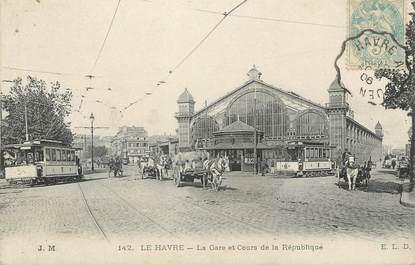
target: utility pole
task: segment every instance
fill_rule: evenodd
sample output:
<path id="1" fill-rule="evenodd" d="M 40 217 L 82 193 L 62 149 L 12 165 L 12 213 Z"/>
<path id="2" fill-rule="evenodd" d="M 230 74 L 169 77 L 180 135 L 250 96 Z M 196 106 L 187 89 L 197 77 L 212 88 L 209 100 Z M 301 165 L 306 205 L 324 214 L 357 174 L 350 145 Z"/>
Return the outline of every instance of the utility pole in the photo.
<path id="1" fill-rule="evenodd" d="M 91 126 L 91 164 L 92 162 L 91 167 L 92 172 L 94 172 L 94 147 L 93 142 L 94 130 L 93 123 L 95 118 L 92 112 L 90 116 Z"/>
<path id="2" fill-rule="evenodd" d="M 91 123 L 92 124 L 88 127 L 74 127 L 77 128 L 90 129 L 91 133 L 91 171 L 94 172 L 94 147 L 93 143 L 94 135 L 94 129 L 105 129 L 109 127 L 94 127 L 94 123 L 95 117 L 91 111 L 91 114 L 89 118 Z"/>

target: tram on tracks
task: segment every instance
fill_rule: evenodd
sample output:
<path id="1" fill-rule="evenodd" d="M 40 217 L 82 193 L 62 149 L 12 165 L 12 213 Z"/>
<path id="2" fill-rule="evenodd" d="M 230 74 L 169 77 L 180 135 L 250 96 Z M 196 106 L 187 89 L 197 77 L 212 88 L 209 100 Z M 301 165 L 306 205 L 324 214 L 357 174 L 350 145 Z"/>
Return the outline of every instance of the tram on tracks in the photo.
<path id="1" fill-rule="evenodd" d="M 331 158 L 331 151 L 333 147 L 327 145 L 316 143 L 290 142 L 287 147 L 287 152 L 290 158 L 283 161 L 276 161 L 272 168 L 273 173 L 282 173 L 286 175 L 293 175 L 297 177 L 308 177 L 329 175 L 334 174 L 335 168 L 335 164 Z"/>
<path id="2" fill-rule="evenodd" d="M 10 144 L 4 146 L 5 160 L 5 177 L 8 182 L 12 184 L 16 184 L 21 183 L 34 185 L 35 184 L 50 184 L 59 182 L 78 181 L 82 178 L 82 169 L 77 154 L 78 149 L 66 145 L 59 141 L 49 140 L 34 140 L 25 142 L 22 144 Z"/>

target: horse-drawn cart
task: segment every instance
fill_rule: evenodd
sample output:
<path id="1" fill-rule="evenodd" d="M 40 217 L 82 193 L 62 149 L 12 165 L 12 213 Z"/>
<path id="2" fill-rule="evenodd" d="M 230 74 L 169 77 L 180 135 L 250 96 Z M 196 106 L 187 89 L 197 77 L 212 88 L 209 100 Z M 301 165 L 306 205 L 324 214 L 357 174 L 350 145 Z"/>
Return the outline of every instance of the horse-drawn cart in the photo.
<path id="1" fill-rule="evenodd" d="M 164 156 L 159 156 L 161 157 L 152 158 L 154 157 L 149 157 L 147 162 L 146 164 L 142 164 L 141 175 L 142 180 L 146 177 L 154 177 L 159 180 L 163 180 L 163 171 L 167 176 L 166 164 L 168 159 Z"/>
<path id="2" fill-rule="evenodd" d="M 121 160 L 117 159 L 115 160 L 111 159 L 109 163 L 109 167 L 108 176 L 109 178 L 111 176 L 111 172 L 112 172 L 114 177 L 121 177 L 123 176 L 123 172 Z"/>
<path id="3" fill-rule="evenodd" d="M 161 177 L 156 166 L 152 165 L 147 165 L 142 168 L 141 177 L 143 179 L 149 177 L 153 177 L 161 180 Z"/>
<path id="4" fill-rule="evenodd" d="M 208 178 L 209 172 L 209 170 L 199 169 L 191 169 L 193 168 L 185 169 L 181 169 L 178 167 L 174 169 L 174 182 L 177 187 L 181 187 L 184 183 L 193 183 L 195 179 L 199 179 L 204 187 L 206 186 Z"/>
<path id="5" fill-rule="evenodd" d="M 208 183 L 210 184 L 213 190 L 218 191 L 222 183 L 222 175 L 229 164 L 227 159 L 221 158 L 209 159 L 208 153 L 198 152 L 188 152 L 186 153 L 180 153 L 175 157 L 173 171 L 174 184 L 178 187 L 180 187 L 185 183 L 193 183 L 197 178 L 201 183 L 204 189 Z"/>
<path id="6" fill-rule="evenodd" d="M 340 180 L 343 179 L 344 183 L 348 184 L 350 190 L 353 187 L 354 190 L 356 186 L 368 188 L 369 182 L 371 176 L 370 172 L 372 168 L 372 163 L 370 160 L 361 165 L 355 164 L 352 168 L 348 167 L 347 164 L 351 162 L 346 162 L 346 165 L 340 168 L 339 173 L 338 185 L 340 189 L 341 185 Z"/>

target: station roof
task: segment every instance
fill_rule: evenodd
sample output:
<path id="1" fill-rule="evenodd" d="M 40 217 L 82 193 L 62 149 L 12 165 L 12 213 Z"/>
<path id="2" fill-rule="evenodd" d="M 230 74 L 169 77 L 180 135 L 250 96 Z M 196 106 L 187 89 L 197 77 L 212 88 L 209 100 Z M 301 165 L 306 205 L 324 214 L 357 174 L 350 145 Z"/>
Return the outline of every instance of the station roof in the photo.
<path id="1" fill-rule="evenodd" d="M 216 132 L 213 133 L 215 134 L 231 133 L 240 132 L 252 132 L 252 134 L 255 130 L 255 128 L 239 120 L 236 121 L 225 127 L 223 129 Z M 258 130 L 257 131 L 257 132 L 262 133 L 262 131 Z"/>

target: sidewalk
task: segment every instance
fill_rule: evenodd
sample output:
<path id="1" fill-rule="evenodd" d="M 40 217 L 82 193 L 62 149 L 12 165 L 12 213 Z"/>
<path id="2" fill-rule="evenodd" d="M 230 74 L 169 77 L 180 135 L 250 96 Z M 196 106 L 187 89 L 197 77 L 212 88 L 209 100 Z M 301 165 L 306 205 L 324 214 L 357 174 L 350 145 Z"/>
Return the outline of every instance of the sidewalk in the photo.
<path id="1" fill-rule="evenodd" d="M 400 203 L 405 206 L 415 208 L 415 196 L 414 183 L 404 183 L 402 186 L 402 191 L 400 199 Z"/>

